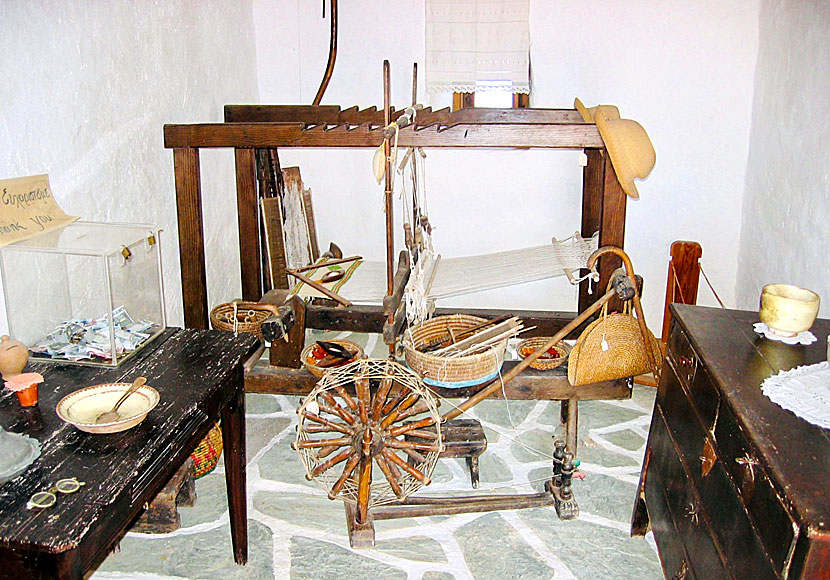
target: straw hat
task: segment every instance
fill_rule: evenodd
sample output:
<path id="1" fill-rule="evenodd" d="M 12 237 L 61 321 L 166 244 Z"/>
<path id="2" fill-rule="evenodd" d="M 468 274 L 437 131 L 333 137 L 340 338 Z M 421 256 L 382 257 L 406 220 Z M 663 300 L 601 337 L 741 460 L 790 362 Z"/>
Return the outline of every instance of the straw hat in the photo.
<path id="1" fill-rule="evenodd" d="M 574 98 L 574 107 L 579 112 L 586 123 L 594 123 L 594 115 L 599 106 L 588 108 L 586 108 L 579 98 Z M 606 117 L 609 118 L 620 119 L 620 115 L 616 106 L 612 105 L 605 105 L 606 113 Z"/>
<path id="2" fill-rule="evenodd" d="M 619 181 L 625 193 L 633 198 L 640 198 L 634 182 L 635 178 L 644 179 L 649 175 L 655 163 L 656 158 L 653 146 L 643 127 L 633 120 L 621 119 L 618 108 L 613 105 L 599 105 L 589 108 L 585 107 L 579 98 L 574 98 L 574 106 L 585 122 L 596 124 L 608 152 Z"/>
<path id="3" fill-rule="evenodd" d="M 644 179 L 649 175 L 654 166 L 656 159 L 654 148 L 644 128 L 636 121 L 618 118 L 617 108 L 600 105 L 595 108 L 593 117 L 608 152 L 619 182 L 624 192 L 632 198 L 640 198 L 634 182 L 635 178 Z"/>

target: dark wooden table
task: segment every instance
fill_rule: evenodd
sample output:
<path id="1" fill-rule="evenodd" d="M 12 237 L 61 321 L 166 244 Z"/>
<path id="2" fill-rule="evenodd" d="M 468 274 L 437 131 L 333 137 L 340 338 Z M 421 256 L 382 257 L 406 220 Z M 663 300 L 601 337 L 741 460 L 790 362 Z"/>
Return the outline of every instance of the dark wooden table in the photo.
<path id="1" fill-rule="evenodd" d="M 247 561 L 247 522 L 245 484 L 244 364 L 257 350 L 259 341 L 252 335 L 216 331 L 168 329 L 145 349 L 115 369 L 63 364 L 30 364 L 27 370 L 44 374 L 37 407 L 21 408 L 14 394 L 4 390 L 0 400 L 0 424 L 7 431 L 26 434 L 42 442 L 42 454 L 22 475 L 0 486 L 0 579 L 44 578 L 81 579 L 86 571 L 100 564 L 138 516 L 221 416 L 224 442 L 226 477 L 234 558 L 239 565 Z M 141 424 L 123 433 L 104 435 L 86 434 L 56 417 L 55 406 L 63 396 L 82 387 L 109 382 L 130 382 L 141 374 L 161 395 L 160 403 Z M 75 477 L 87 484 L 76 493 L 58 496 L 56 505 L 45 509 L 27 509 L 26 504 L 33 493 L 47 489 L 60 479 Z"/>
<path id="2" fill-rule="evenodd" d="M 830 431 L 812 424 L 772 402 L 760 389 L 765 379 L 780 372 L 826 360 L 830 320 L 818 319 L 811 329 L 818 340 L 809 346 L 788 345 L 756 335 L 751 325 L 759 320 L 757 312 L 674 305 L 672 326 L 656 402 L 632 525 L 633 534 L 643 534 L 652 526 L 666 576 L 685 580 L 717 578 L 765 580 L 830 578 Z"/>

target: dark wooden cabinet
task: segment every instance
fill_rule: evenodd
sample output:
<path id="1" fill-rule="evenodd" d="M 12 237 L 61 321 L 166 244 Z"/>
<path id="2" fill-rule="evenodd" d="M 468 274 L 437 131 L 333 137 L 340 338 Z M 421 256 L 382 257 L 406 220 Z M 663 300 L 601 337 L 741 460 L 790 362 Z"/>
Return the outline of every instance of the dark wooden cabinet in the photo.
<path id="1" fill-rule="evenodd" d="M 632 519 L 632 534 L 637 535 L 653 529 L 666 578 L 691 579 L 735 578 L 741 580 L 830 578 L 830 431 L 811 424 L 770 401 L 759 389 L 764 380 L 780 371 L 827 360 L 826 337 L 830 331 L 830 320 L 817 320 L 811 331 L 820 339 L 810 346 L 788 345 L 763 338 L 753 331 L 752 324 L 758 321 L 758 313 L 676 305 L 653 415 L 637 498 Z"/>

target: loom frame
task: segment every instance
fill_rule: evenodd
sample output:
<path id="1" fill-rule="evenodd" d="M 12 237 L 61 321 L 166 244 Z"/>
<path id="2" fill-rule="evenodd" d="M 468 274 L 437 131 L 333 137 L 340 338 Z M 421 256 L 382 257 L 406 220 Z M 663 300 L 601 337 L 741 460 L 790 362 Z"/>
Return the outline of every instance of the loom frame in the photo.
<path id="1" fill-rule="evenodd" d="M 377 147 L 384 142 L 384 128 L 401 114 L 386 103 L 384 110 L 297 105 L 225 105 L 225 123 L 164 126 L 164 146 L 173 150 L 185 325 L 189 328 L 208 328 L 208 313 L 199 156 L 200 148 L 233 148 L 235 155 L 242 291 L 244 300 L 259 300 L 263 295 L 259 248 L 257 150 L 290 147 Z M 461 109 L 457 111 L 426 109 L 419 111 L 415 123 L 400 130 L 398 146 L 583 149 L 586 161 L 583 171 L 581 235 L 586 238 L 599 230 L 599 246 L 624 247 L 626 197 L 619 183 L 596 125 L 585 122 L 575 109 Z M 526 369 L 503 385 L 503 392 L 482 387 L 455 390 L 434 389 L 441 397 L 481 396 L 561 401 L 560 419 L 565 429 L 566 446 L 576 455 L 578 404 L 579 400 L 631 398 L 632 380 L 621 379 L 573 388 L 561 368 L 549 372 Z M 300 323 L 289 331 L 292 341 L 304 341 L 304 327 L 383 333 L 387 343 L 395 338 L 395 314 L 401 301 L 403 275 L 390 282 L 383 306 L 328 307 L 311 304 L 304 308 L 301 300 L 292 300 Z M 544 492 L 507 497 L 499 496 L 434 499 L 373 510 L 377 519 L 441 513 L 453 513 L 554 505 L 560 518 L 575 518 L 579 510 L 567 484 L 568 494 L 563 496 L 552 478 Z M 598 261 L 599 282 L 583 281 L 579 286 L 578 312 L 512 311 L 537 330 L 532 334 L 552 336 L 574 326 L 570 336 L 577 336 L 585 324 L 576 327 L 576 319 L 595 310 L 606 286 L 621 262 L 618 256 L 606 255 Z M 261 360 L 246 370 L 245 391 L 305 396 L 318 381 L 306 370 L 274 366 L 274 360 L 291 360 L 272 347 L 271 364 Z M 374 546 L 373 512 L 362 514 L 346 501 L 347 523 L 352 547 Z M 435 313 L 460 312 L 494 319 L 507 311 L 494 309 L 440 309 Z M 387 230 L 387 268 L 391 272 L 390 234 Z M 518 362 L 505 362 L 505 371 L 511 378 Z M 399 261 L 398 274 L 403 274 L 405 253 Z"/>
<path id="2" fill-rule="evenodd" d="M 292 147 L 377 148 L 383 141 L 384 111 L 371 107 L 363 110 L 329 105 L 225 105 L 225 123 L 171 124 L 164 125 L 164 148 L 173 149 L 184 316 L 186 328 L 209 328 L 199 151 L 204 148 L 233 148 L 235 159 L 242 293 L 242 299 L 256 301 L 263 297 L 257 216 L 257 150 Z M 418 112 L 416 123 L 400 130 L 399 147 L 582 149 L 587 159 L 583 172 L 581 233 L 585 238 L 599 230 L 599 246 L 624 247 L 626 197 L 619 183 L 596 125 L 584 121 L 576 109 L 484 109 L 466 108 L 455 111 L 424 109 Z M 310 305 L 306 314 L 308 327 L 366 332 L 381 332 L 387 316 L 381 306 L 358 306 L 345 308 Z M 585 281 L 580 284 L 577 312 L 523 311 L 515 313 L 536 327 L 535 335 L 553 334 L 596 300 L 621 261 L 611 256 L 599 260 L 599 283 Z M 437 314 L 460 311 L 478 316 L 495 317 L 507 311 L 494 309 L 438 309 Z M 403 112 L 390 109 L 392 121 Z"/>

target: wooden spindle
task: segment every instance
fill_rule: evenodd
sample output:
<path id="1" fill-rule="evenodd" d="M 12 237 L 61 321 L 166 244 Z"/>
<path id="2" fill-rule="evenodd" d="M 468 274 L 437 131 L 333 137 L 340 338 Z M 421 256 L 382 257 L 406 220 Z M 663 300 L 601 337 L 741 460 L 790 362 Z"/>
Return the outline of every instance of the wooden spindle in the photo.
<path id="1" fill-rule="evenodd" d="M 349 458 L 356 451 L 352 448 L 344 450 L 330 459 L 314 468 L 311 473 L 312 477 L 317 477 L 335 465 Z"/>
<path id="2" fill-rule="evenodd" d="M 424 485 L 429 485 L 430 479 L 423 473 L 419 470 L 411 466 L 394 453 L 385 448 L 381 450 L 381 454 L 388 460 L 394 463 Z"/>
<path id="3" fill-rule="evenodd" d="M 351 455 L 341 475 L 332 487 L 328 494 L 329 499 L 333 500 L 341 490 L 346 481 L 351 475 L 357 466 L 361 458 L 361 454 L 357 450 L 353 450 Z"/>
<path id="4" fill-rule="evenodd" d="M 332 430 L 340 432 L 349 435 L 354 435 L 354 430 L 344 425 L 338 424 L 308 411 L 303 411 L 302 416 L 306 419 L 324 425 Z"/>

